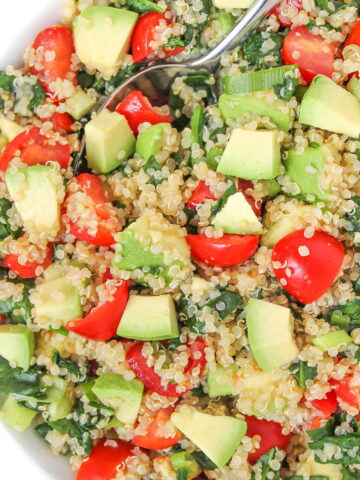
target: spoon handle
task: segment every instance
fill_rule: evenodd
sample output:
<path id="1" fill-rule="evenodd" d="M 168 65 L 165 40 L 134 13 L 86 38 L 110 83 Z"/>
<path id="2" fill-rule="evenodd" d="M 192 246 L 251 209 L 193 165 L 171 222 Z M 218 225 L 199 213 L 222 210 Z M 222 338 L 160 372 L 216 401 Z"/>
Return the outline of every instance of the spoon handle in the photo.
<path id="1" fill-rule="evenodd" d="M 186 63 L 187 67 L 199 67 L 216 63 L 224 52 L 234 49 L 242 43 L 247 36 L 257 25 L 264 18 L 267 13 L 279 3 L 279 0 L 257 0 L 253 4 L 239 20 L 230 32 L 211 50 L 204 55 Z"/>

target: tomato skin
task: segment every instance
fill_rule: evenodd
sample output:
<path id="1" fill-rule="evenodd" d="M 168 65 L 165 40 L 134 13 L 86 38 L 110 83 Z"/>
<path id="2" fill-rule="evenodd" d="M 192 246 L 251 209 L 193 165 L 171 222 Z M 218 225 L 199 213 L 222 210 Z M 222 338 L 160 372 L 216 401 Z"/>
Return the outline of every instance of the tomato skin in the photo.
<path id="1" fill-rule="evenodd" d="M 259 458 L 271 449 L 278 446 L 281 449 L 286 449 L 291 437 L 291 434 L 285 435 L 282 432 L 282 425 L 273 421 L 262 420 L 254 416 L 246 416 L 247 428 L 246 436 L 251 437 L 257 435 L 261 435 L 260 446 L 255 452 L 249 454 L 248 459 L 249 463 L 253 464 Z"/>
<path id="2" fill-rule="evenodd" d="M 344 48 L 349 45 L 356 45 L 360 46 L 360 21 L 359 19 L 346 39 L 344 44 Z"/>
<path id="3" fill-rule="evenodd" d="M 285 0 L 280 3 L 276 6 L 272 12 L 273 13 L 274 13 L 277 18 L 277 19 L 281 26 L 286 27 L 291 27 L 292 23 L 291 18 L 286 15 L 283 14 L 283 8 L 284 6 L 291 7 L 295 7 L 299 10 L 303 9 L 302 1 L 300 0 Z"/>
<path id="4" fill-rule="evenodd" d="M 253 182 L 249 180 L 241 179 L 237 179 L 238 181 L 238 191 L 241 191 L 257 216 L 261 216 L 261 208 L 262 204 L 261 200 L 255 200 L 255 199 L 252 195 L 246 194 L 246 190 L 250 188 L 252 189 L 254 186 Z"/>
<path id="5" fill-rule="evenodd" d="M 143 435 L 137 435 L 132 439 L 132 443 L 137 446 L 142 448 L 149 449 L 159 450 L 169 448 L 174 445 L 180 440 L 181 436 L 177 433 L 171 437 L 161 437 L 161 429 L 159 434 L 158 430 L 162 428 L 170 419 L 171 415 L 175 410 L 175 407 L 168 407 L 166 408 L 162 408 L 157 411 L 153 420 L 150 424 L 148 428 L 147 433 Z"/>
<path id="6" fill-rule="evenodd" d="M 317 399 L 311 401 L 312 406 L 318 410 L 322 413 L 322 418 L 328 418 L 334 413 L 338 406 L 338 402 L 334 391 L 331 391 L 327 393 L 325 398 L 319 400 Z"/>
<path id="7" fill-rule="evenodd" d="M 143 95 L 141 91 L 132 91 L 116 108 L 117 112 L 125 116 L 131 128 L 136 135 L 138 134 L 138 129 L 139 125 L 145 122 L 149 122 L 153 125 L 160 123 L 171 123 L 173 120 L 171 116 L 163 114 L 152 107 L 147 97 Z"/>
<path id="8" fill-rule="evenodd" d="M 275 245 L 272 255 L 272 261 L 276 278 L 284 289 L 300 302 L 304 304 L 312 303 L 322 296 L 329 288 L 334 281 L 340 270 L 344 259 L 344 247 L 341 242 L 327 233 L 322 231 L 315 231 L 314 235 L 310 238 L 305 238 L 304 234 L 304 230 L 299 230 L 285 236 Z M 302 257 L 299 252 L 299 247 L 307 247 L 309 254 Z M 275 268 L 280 264 L 282 268 Z"/>
<path id="9" fill-rule="evenodd" d="M 122 469 L 126 473 L 126 466 L 125 462 L 127 458 L 133 456 L 132 451 L 134 447 L 131 443 L 113 439 L 112 440 L 102 439 L 94 446 L 89 456 L 83 460 L 78 471 L 76 479 L 79 480 L 113 480 L 116 476 L 120 469 L 119 466 L 122 465 L 121 471 Z"/>
<path id="10" fill-rule="evenodd" d="M 326 43 L 324 39 L 319 35 L 315 35 L 304 26 L 298 26 L 289 32 L 286 36 L 284 40 L 281 52 L 284 64 L 287 65 L 297 64 L 304 80 L 309 84 L 316 75 L 321 74 L 331 78 L 333 71 L 333 64 L 335 60 L 336 46 L 334 43 Z"/>
<path id="11" fill-rule="evenodd" d="M 126 355 L 126 359 L 132 369 L 136 375 L 138 379 L 142 381 L 147 388 L 161 395 L 168 397 L 179 397 L 184 395 L 185 391 L 179 393 L 176 388 L 177 384 L 168 383 L 165 387 L 161 383 L 161 377 L 155 372 L 153 367 L 149 367 L 145 358 L 142 353 L 142 349 L 145 342 L 137 341 L 131 346 Z M 190 357 L 189 362 L 183 373 L 190 373 L 194 368 L 199 367 L 201 376 L 206 365 L 205 352 L 206 343 L 199 336 L 190 346 Z M 195 358 L 195 353 L 201 352 L 201 355 L 199 359 Z"/>
<path id="12" fill-rule="evenodd" d="M 81 240 L 94 245 L 101 246 L 112 246 L 115 242 L 115 235 L 117 232 L 115 227 L 109 227 L 106 223 L 107 220 L 114 220 L 112 224 L 117 225 L 117 220 L 113 215 L 110 209 L 110 205 L 103 185 L 101 179 L 95 175 L 84 173 L 73 179 L 79 186 L 81 191 L 91 199 L 93 204 L 94 209 L 99 221 L 96 233 L 95 235 L 91 234 L 81 226 L 78 225 L 76 221 L 68 221 L 67 224 L 69 233 Z M 65 201 L 65 211 L 67 206 L 67 201 Z M 70 193 L 67 198 L 67 199 L 72 195 Z"/>
<path id="13" fill-rule="evenodd" d="M 193 191 L 191 196 L 186 204 L 186 207 L 191 210 L 195 210 L 197 205 L 201 204 L 202 203 L 207 199 L 215 200 L 216 199 L 212 192 L 211 193 L 210 187 L 204 182 L 206 181 L 201 180 Z"/>
<path id="14" fill-rule="evenodd" d="M 150 44 L 153 40 L 155 29 L 160 23 L 164 19 L 168 25 L 171 25 L 171 19 L 167 18 L 167 12 L 163 13 L 151 12 L 141 16 L 135 27 L 132 37 L 132 49 L 133 59 L 135 63 L 146 61 L 149 56 L 154 52 Z M 164 59 L 178 54 L 185 49 L 181 47 L 168 48 L 164 47 Z M 154 58 L 150 59 L 154 61 Z"/>
<path id="15" fill-rule="evenodd" d="M 21 160 L 29 166 L 39 164 L 44 165 L 50 162 L 58 162 L 61 168 L 66 168 L 71 164 L 70 147 L 68 144 L 63 145 L 59 143 L 53 145 L 49 144 L 49 138 L 41 134 L 39 128 L 34 127 L 17 135 L 6 147 L 0 157 L 0 171 L 6 171 L 11 161 L 14 157 L 16 152 L 20 149 L 21 155 Z"/>
<path id="16" fill-rule="evenodd" d="M 41 63 L 43 67 L 41 70 L 37 70 L 34 65 L 29 68 L 30 73 L 36 76 L 40 84 L 51 97 L 55 96 L 50 89 L 50 84 L 59 78 L 63 80 L 67 79 L 72 82 L 74 86 L 77 85 L 77 76 L 71 70 L 72 60 L 72 56 L 75 52 L 73 37 L 72 28 L 59 25 L 54 26 L 44 29 L 36 37 L 32 46 L 36 52 L 39 47 L 43 47 L 47 51 L 51 51 L 55 52 L 55 58 L 51 60 L 42 59 Z"/>
<path id="17" fill-rule="evenodd" d="M 40 266 L 45 270 L 49 266 L 51 265 L 53 256 L 54 248 L 53 243 L 49 243 L 47 247 L 46 257 L 44 258 L 42 263 L 34 262 L 28 262 L 23 265 L 18 262 L 19 255 L 15 254 L 8 254 L 3 260 L 3 265 L 14 272 L 19 276 L 23 278 L 34 278 L 38 276 L 36 273 L 36 268 Z"/>
<path id="18" fill-rule="evenodd" d="M 73 127 L 74 121 L 72 117 L 68 114 L 67 113 L 55 112 L 50 118 L 45 121 L 51 121 L 53 125 L 53 129 L 63 135 L 74 132 L 73 131 Z"/>
<path id="19" fill-rule="evenodd" d="M 350 384 L 353 375 L 349 374 L 344 377 L 343 379 L 339 380 L 331 379 L 329 383 L 330 383 L 336 395 L 337 400 L 344 402 L 357 409 L 360 410 L 360 387 L 358 386 L 353 388 Z"/>
<path id="20" fill-rule="evenodd" d="M 116 291 L 114 294 L 114 299 L 99 306 L 94 308 L 86 317 L 69 321 L 65 328 L 70 331 L 88 339 L 103 342 L 108 340 L 116 335 L 117 329 L 127 303 L 129 295 L 127 282 L 123 281 L 116 287 Z"/>
<path id="21" fill-rule="evenodd" d="M 227 267 L 242 264 L 254 254 L 258 247 L 259 239 L 259 235 L 247 235 L 225 234 L 220 238 L 211 238 L 203 234 L 196 235 L 190 234 L 185 237 L 191 251 L 192 255 L 196 260 L 212 266 Z"/>

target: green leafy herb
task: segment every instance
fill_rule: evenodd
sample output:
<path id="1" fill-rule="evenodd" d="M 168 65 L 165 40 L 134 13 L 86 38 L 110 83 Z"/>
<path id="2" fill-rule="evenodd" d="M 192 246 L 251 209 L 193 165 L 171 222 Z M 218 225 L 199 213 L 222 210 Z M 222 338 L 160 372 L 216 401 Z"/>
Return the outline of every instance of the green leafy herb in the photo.
<path id="1" fill-rule="evenodd" d="M 168 40 L 168 42 L 163 46 L 166 48 L 185 47 L 185 41 L 181 39 L 176 37 L 173 37 Z"/>
<path id="2" fill-rule="evenodd" d="M 293 364 L 288 368 L 296 380 L 299 387 L 304 388 L 306 387 L 306 380 L 311 380 L 315 378 L 317 374 L 317 369 L 308 365 L 306 361 L 300 361 Z"/>
<path id="3" fill-rule="evenodd" d="M 289 73 L 284 74 L 284 78 L 282 84 L 274 86 L 274 91 L 278 98 L 285 101 L 290 101 L 290 100 L 294 94 L 296 88 L 298 84 L 298 82 L 297 78 L 294 78 L 290 71 Z"/>
<path id="4" fill-rule="evenodd" d="M 59 353 L 58 349 L 54 349 L 53 352 L 52 361 L 61 368 L 63 368 L 71 375 L 74 380 L 75 381 L 79 381 L 85 376 L 81 374 L 81 372 L 79 366 L 76 362 L 62 358 Z"/>
<path id="5" fill-rule="evenodd" d="M 31 91 L 32 89 L 33 96 L 28 105 L 28 109 L 33 113 L 35 113 L 35 111 L 38 105 L 39 105 L 45 100 L 46 94 L 43 88 L 37 83 L 35 83 L 32 87 Z"/>
<path id="6" fill-rule="evenodd" d="M 15 76 L 6 74 L 7 73 L 3 70 L 0 70 L 0 88 L 8 92 L 12 92 L 14 87 L 13 85 L 14 79 L 15 81 Z"/>
<path id="7" fill-rule="evenodd" d="M 330 14 L 332 14 L 336 12 L 345 8 L 346 8 L 347 4 L 343 2 L 337 1 L 321 0 L 315 0 L 315 3 L 317 7 L 321 10 L 328 12 Z"/>
<path id="8" fill-rule="evenodd" d="M 309 476 L 311 477 L 306 477 L 310 480 L 330 480 L 329 477 L 325 476 Z M 285 480 L 304 480 L 304 478 L 305 477 L 296 475 L 297 476 L 289 476 L 285 477 Z"/>
<path id="9" fill-rule="evenodd" d="M 41 384 L 39 369 L 33 367 L 26 371 L 20 367 L 12 368 L 7 360 L 0 356 L 0 391 L 2 394 L 16 397 L 20 399 L 26 397 L 45 398 L 44 389 Z"/>
<path id="10" fill-rule="evenodd" d="M 203 385 L 200 384 L 199 386 L 192 389 L 191 390 L 192 395 L 196 396 L 200 398 L 207 397 L 207 393 L 205 393 Z"/>
<path id="11" fill-rule="evenodd" d="M 67 336 L 69 335 L 69 331 L 62 327 L 58 328 L 60 329 L 54 329 L 56 328 L 49 327 L 49 330 L 55 333 L 59 334 L 63 336 Z"/>
<path id="12" fill-rule="evenodd" d="M 354 468 L 355 471 L 353 471 L 353 467 L 351 467 L 343 465 L 342 470 L 342 480 L 358 480 L 359 476 L 359 471 L 357 467 Z"/>
<path id="13" fill-rule="evenodd" d="M 251 480 L 265 480 L 269 478 L 273 480 L 280 480 L 280 469 L 274 470 L 271 466 L 271 461 L 276 459 L 276 453 L 280 450 L 276 447 L 271 449 L 257 460 L 255 465 L 260 463 L 262 467 L 261 470 L 261 478 L 255 473 L 252 474 Z"/>
<path id="14" fill-rule="evenodd" d="M 10 235 L 14 238 L 18 238 L 21 232 L 20 228 L 13 230 L 9 222 L 8 212 L 12 206 L 12 204 L 7 198 L 2 198 L 0 201 L 0 239 L 4 239 Z"/>
<path id="15" fill-rule="evenodd" d="M 228 290 L 222 290 L 219 296 L 214 299 L 210 300 L 206 305 L 213 308 L 217 310 L 221 319 L 224 319 L 232 313 L 243 307 L 244 305 L 242 297 L 236 293 Z"/>
<path id="16" fill-rule="evenodd" d="M 95 80 L 95 75 L 91 75 L 87 73 L 84 71 L 79 71 L 78 74 L 78 82 L 81 88 L 85 90 L 86 89 L 92 88 L 93 85 Z"/>
<path id="17" fill-rule="evenodd" d="M 184 468 L 185 469 L 180 469 L 176 471 L 176 479 L 179 480 L 187 480 L 188 478 L 188 470 Z"/>
<path id="18" fill-rule="evenodd" d="M 144 170 L 149 176 L 149 183 L 156 186 L 163 182 L 164 178 L 161 176 L 158 177 L 155 173 L 156 172 L 161 172 L 163 167 L 161 164 L 156 161 L 154 156 L 149 157 L 149 158 L 144 166 Z"/>
<path id="19" fill-rule="evenodd" d="M 127 6 L 129 10 L 142 14 L 142 13 L 146 13 L 155 12 L 162 13 L 166 10 L 162 8 L 157 4 L 149 0 L 127 0 Z"/>
<path id="20" fill-rule="evenodd" d="M 346 215 L 345 218 L 348 222 L 349 223 L 345 226 L 346 230 L 353 234 L 359 232 L 360 232 L 360 196 L 357 196 L 352 198 L 353 202 L 354 200 L 355 206 L 354 211 Z"/>
<path id="21" fill-rule="evenodd" d="M 336 325 L 345 330 L 349 332 L 356 328 L 360 327 L 360 299 L 354 299 L 344 305 L 339 305 L 330 309 L 327 316 L 328 322 L 329 320 L 332 325 Z"/>
<path id="22" fill-rule="evenodd" d="M 282 65 L 282 59 L 280 51 L 282 46 L 283 38 L 280 34 L 265 32 L 261 32 L 250 35 L 243 44 L 243 51 L 245 59 L 252 65 L 259 69 L 265 69 L 271 67 Z M 273 43 L 272 48 L 264 52 L 263 49 L 264 42 Z"/>
<path id="23" fill-rule="evenodd" d="M 71 439 L 75 439 L 80 447 L 83 447 L 84 451 L 82 456 L 88 456 L 92 449 L 92 440 L 89 431 L 82 425 L 73 420 L 65 419 L 61 419 L 53 422 L 49 422 L 49 426 L 53 429 L 62 434 L 68 434 Z"/>
<path id="24" fill-rule="evenodd" d="M 327 30 L 331 30 L 340 31 L 341 33 L 342 29 L 339 27 L 335 27 L 329 24 L 317 25 L 315 21 L 314 20 L 310 20 L 306 27 L 310 30 L 315 27 L 319 28 L 323 28 Z"/>
<path id="25" fill-rule="evenodd" d="M 191 119 L 191 123 L 192 141 L 202 147 L 204 146 L 203 134 L 205 121 L 205 116 L 202 107 L 198 106 L 194 109 Z"/>
<path id="26" fill-rule="evenodd" d="M 320 148 L 321 145 L 319 143 L 315 142 L 309 142 L 309 147 L 314 148 Z"/>
<path id="27" fill-rule="evenodd" d="M 214 216 L 223 208 L 227 201 L 230 196 L 236 193 L 237 189 L 234 180 L 232 180 L 232 183 L 213 206 L 211 212 L 212 216 Z"/>
<path id="28" fill-rule="evenodd" d="M 111 93 L 121 84 L 128 78 L 135 73 L 141 69 L 145 64 L 141 64 L 134 63 L 119 70 L 110 80 L 105 82 L 105 92 L 107 95 Z"/>
<path id="29" fill-rule="evenodd" d="M 16 300 L 16 297 L 11 297 L 6 300 L 0 301 L 0 313 L 9 315 L 13 323 L 17 324 L 18 323 L 26 324 L 27 320 L 31 317 L 31 311 L 33 307 L 29 299 L 29 293 L 28 288 L 24 285 L 22 293 L 22 300 Z"/>
<path id="30" fill-rule="evenodd" d="M 360 277 L 354 281 L 353 284 L 353 288 L 356 295 L 360 295 Z"/>
<path id="31" fill-rule="evenodd" d="M 43 423 L 35 427 L 35 431 L 39 434 L 41 438 L 45 439 L 45 438 L 49 432 L 53 430 L 51 426 L 46 423 Z"/>
<path id="32" fill-rule="evenodd" d="M 215 463 L 211 460 L 201 451 L 195 451 L 191 453 L 192 456 L 200 466 L 206 470 L 213 470 L 218 468 Z"/>

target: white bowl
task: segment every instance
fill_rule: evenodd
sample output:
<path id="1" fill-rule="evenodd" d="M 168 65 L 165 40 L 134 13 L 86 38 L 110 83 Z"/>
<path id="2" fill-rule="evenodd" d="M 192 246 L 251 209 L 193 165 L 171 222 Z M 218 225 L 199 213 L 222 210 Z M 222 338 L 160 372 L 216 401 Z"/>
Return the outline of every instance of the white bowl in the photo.
<path id="1" fill-rule="evenodd" d="M 62 457 L 53 455 L 46 443 L 31 429 L 21 434 L 9 429 L 0 422 L 0 474 L 1 478 L 8 480 L 18 480 L 22 479 L 35 480 L 72 480 L 74 476 L 70 471 L 67 460 Z M 20 66 L 23 53 L 39 31 L 46 27 L 59 22 L 63 0 L 9 0 L 3 6 L 0 18 L 0 69 L 9 64 Z"/>

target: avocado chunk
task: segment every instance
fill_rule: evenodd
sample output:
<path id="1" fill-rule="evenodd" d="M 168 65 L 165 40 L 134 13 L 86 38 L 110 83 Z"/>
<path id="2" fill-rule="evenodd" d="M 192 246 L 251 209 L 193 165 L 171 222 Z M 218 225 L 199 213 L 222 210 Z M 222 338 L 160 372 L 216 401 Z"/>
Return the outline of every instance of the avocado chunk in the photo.
<path id="1" fill-rule="evenodd" d="M 322 351 L 326 351 L 331 348 L 338 347 L 342 345 L 345 346 L 352 343 L 352 339 L 345 330 L 336 330 L 320 336 L 315 337 L 312 341 L 313 344 L 319 347 Z"/>
<path id="2" fill-rule="evenodd" d="M 35 342 L 34 333 L 25 326 L 19 324 L 17 325 L 0 325 L 0 355 L 10 362 L 16 364 L 16 366 L 28 370 L 30 365 L 30 361 L 33 355 Z"/>
<path id="3" fill-rule="evenodd" d="M 235 128 L 232 132 L 218 166 L 217 171 L 223 174 L 251 180 L 264 179 L 272 179 L 279 175 L 281 162 L 280 151 L 280 145 L 278 139 L 278 135 L 276 130 L 261 130 L 253 131 L 240 128 Z"/>
<path id="4" fill-rule="evenodd" d="M 16 399 L 12 397 L 8 397 L 3 404 L 0 411 L 0 419 L 9 426 L 15 430 L 19 432 L 23 432 L 29 427 L 36 416 L 37 412 L 31 410 L 23 407 L 18 404 Z"/>
<path id="5" fill-rule="evenodd" d="M 269 372 L 290 362 L 296 358 L 299 352 L 292 335 L 292 330 L 290 309 L 285 307 L 261 300 L 251 298 L 247 305 L 246 320 L 248 332 L 248 340 L 253 355 L 260 368 L 265 372 Z"/>
<path id="6" fill-rule="evenodd" d="M 137 137 L 136 146 L 135 150 L 146 162 L 151 156 L 155 156 L 161 149 L 163 145 L 166 135 L 167 129 L 172 126 L 168 123 L 158 123 L 160 124 L 153 125 L 148 128 L 142 133 Z"/>
<path id="7" fill-rule="evenodd" d="M 226 11 L 215 13 L 214 18 L 212 18 L 209 23 L 216 31 L 216 38 L 219 42 L 228 31 L 232 29 L 235 24 L 235 18 L 230 12 Z M 251 1 L 253 0 L 248 0 Z"/>
<path id="8" fill-rule="evenodd" d="M 360 136 L 360 103 L 356 97 L 324 75 L 317 75 L 312 81 L 301 102 L 300 109 L 299 122 L 307 125 L 356 138 Z"/>
<path id="9" fill-rule="evenodd" d="M 60 204 L 62 200 L 59 196 L 59 189 L 63 189 L 63 180 L 61 174 L 49 166 L 37 165 L 19 169 L 13 173 L 11 168 L 7 172 L 5 178 L 7 187 L 10 195 L 23 221 L 24 228 L 29 235 L 29 239 L 35 243 L 39 236 L 43 238 L 45 234 L 48 240 L 53 240 L 56 236 L 60 228 Z"/>
<path id="10" fill-rule="evenodd" d="M 223 366 L 217 365 L 215 370 L 208 370 L 207 380 L 208 392 L 210 398 L 213 398 L 219 396 L 235 395 L 236 391 L 236 386 L 234 381 L 234 377 L 238 369 L 235 365 L 225 367 Z"/>
<path id="11" fill-rule="evenodd" d="M 197 446 L 208 457 L 216 464 L 218 468 L 223 468 L 233 455 L 245 434 L 247 427 L 246 422 L 235 417 L 225 416 L 216 416 L 198 412 L 195 408 L 188 406 L 182 406 L 180 409 L 172 414 L 171 419 L 175 426 Z"/>
<path id="12" fill-rule="evenodd" d="M 214 0 L 213 3 L 216 8 L 227 10 L 238 9 L 246 9 L 251 6 L 254 0 Z"/>
<path id="13" fill-rule="evenodd" d="M 264 180 L 260 181 L 265 187 L 267 189 L 268 193 L 269 196 L 272 197 L 276 196 L 281 190 L 281 187 L 278 182 L 274 179 L 269 179 L 271 180 Z"/>
<path id="14" fill-rule="evenodd" d="M 292 123 L 292 117 L 290 108 L 285 101 L 278 99 L 274 93 L 270 90 L 265 90 L 263 91 L 257 91 L 245 94 L 222 94 L 219 98 L 219 107 L 225 120 L 236 120 L 242 117 L 246 114 L 252 114 L 264 117 L 269 117 L 272 122 L 276 125 L 278 129 L 288 133 Z"/>
<path id="15" fill-rule="evenodd" d="M 262 225 L 255 214 L 249 203 L 241 192 L 237 192 L 228 198 L 225 205 L 217 214 L 212 221 L 213 225 L 217 228 L 222 228 L 225 233 L 244 234 L 257 234 L 262 232 Z"/>
<path id="16" fill-rule="evenodd" d="M 136 379 L 128 381 L 123 376 L 118 374 L 106 373 L 97 378 L 92 390 L 102 403 L 107 406 L 114 408 L 116 417 L 119 421 L 125 424 L 133 424 L 137 417 L 141 403 L 144 386 L 140 380 Z"/>
<path id="17" fill-rule="evenodd" d="M 152 296 L 131 295 L 129 299 L 122 317 L 117 331 L 117 335 L 127 338 L 139 340 L 162 340 L 166 339 L 177 338 L 179 334 L 175 305 L 171 295 L 165 294 L 166 295 Z"/>
<path id="18" fill-rule="evenodd" d="M 17 136 L 21 133 L 25 131 L 25 130 L 22 126 L 15 122 L 7 119 L 6 118 L 2 118 L 1 120 L 0 118 L 0 131 L 6 138 L 8 142 L 10 142 Z"/>
<path id="19" fill-rule="evenodd" d="M 307 147 L 304 152 L 300 154 L 296 153 L 296 149 L 292 149 L 288 151 L 288 156 L 285 161 L 286 174 L 293 183 L 297 184 L 300 189 L 300 194 L 303 199 L 311 203 L 309 199 L 321 201 L 327 201 L 328 193 L 326 189 L 321 183 L 320 177 L 327 159 L 332 160 L 332 155 L 330 150 L 326 145 L 315 147 Z"/>
<path id="20" fill-rule="evenodd" d="M 153 289 L 158 289 L 175 281 L 183 281 L 191 270 L 190 253 L 181 228 L 168 222 L 162 215 L 149 210 L 116 236 L 117 241 L 115 254 L 113 258 L 113 265 L 116 269 L 132 272 L 131 278 L 142 285 L 150 285 Z M 164 284 L 159 285 L 158 278 L 164 279 Z"/>
<path id="21" fill-rule="evenodd" d="M 73 95 L 66 100 L 65 104 L 67 112 L 76 120 L 80 119 L 84 116 L 89 113 L 96 104 L 96 98 L 92 97 L 83 90 L 77 90 Z"/>
<path id="22" fill-rule="evenodd" d="M 138 18 L 138 14 L 125 9 L 107 7 L 95 6 L 84 9 L 75 19 L 73 23 L 73 28 L 75 47 L 76 53 L 82 63 L 84 63 L 88 70 L 98 69 L 105 77 L 109 77 L 115 74 L 119 68 L 125 55 L 129 50 L 132 33 Z"/>
<path id="23" fill-rule="evenodd" d="M 125 117 L 117 112 L 111 112 L 107 109 L 103 109 L 85 125 L 86 154 L 89 168 L 93 169 L 101 173 L 108 173 L 116 168 L 127 158 L 134 152 L 135 144 L 135 137 Z"/>
<path id="24" fill-rule="evenodd" d="M 330 480 L 343 480 L 342 469 L 342 465 L 338 464 L 334 464 L 328 463 L 323 464 L 316 462 L 313 454 L 310 454 L 302 464 L 298 468 L 295 475 L 300 475 L 304 478 L 318 477 Z"/>
<path id="25" fill-rule="evenodd" d="M 347 90 L 352 94 L 359 100 L 360 100 L 360 81 L 355 75 L 353 76 L 352 76 L 347 85 Z"/>

